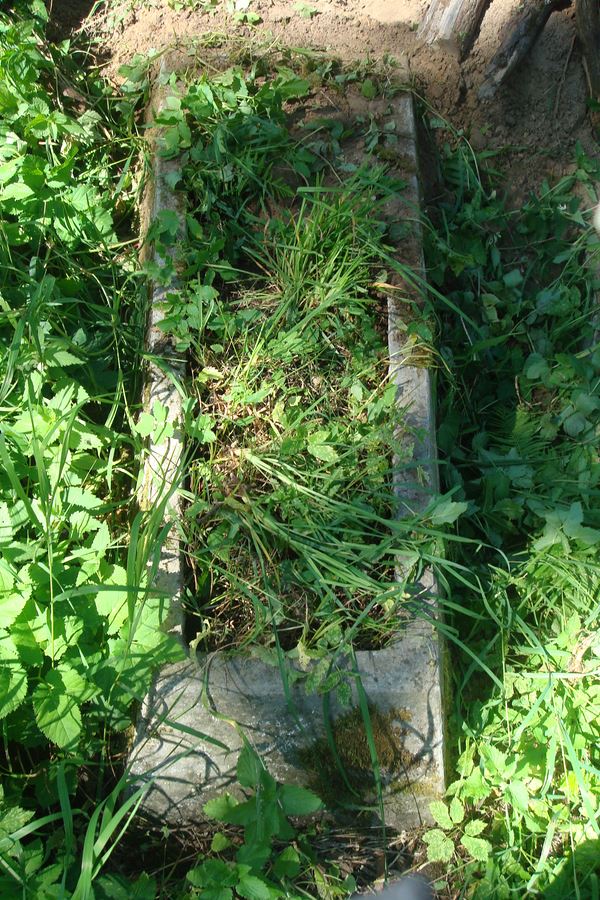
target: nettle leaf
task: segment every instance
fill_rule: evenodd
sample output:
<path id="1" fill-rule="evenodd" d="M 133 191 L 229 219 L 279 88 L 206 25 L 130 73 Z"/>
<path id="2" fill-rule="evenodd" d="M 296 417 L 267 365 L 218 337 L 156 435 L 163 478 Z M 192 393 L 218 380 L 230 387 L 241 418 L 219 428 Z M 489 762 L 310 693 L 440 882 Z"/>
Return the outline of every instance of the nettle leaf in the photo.
<path id="1" fill-rule="evenodd" d="M 4 837 L 10 835 L 24 827 L 33 817 L 36 813 L 32 810 L 26 810 L 18 806 L 6 803 L 0 799 L 0 837 Z"/>
<path id="2" fill-rule="evenodd" d="M 454 824 L 450 816 L 447 805 L 441 801 L 434 801 L 429 804 L 430 811 L 435 821 L 445 830 L 453 830 Z"/>
<path id="3" fill-rule="evenodd" d="M 207 817 L 221 821 L 227 822 L 230 814 L 238 805 L 237 800 L 227 793 L 219 797 L 214 798 L 206 802 L 203 807 L 203 811 Z"/>
<path id="4" fill-rule="evenodd" d="M 144 438 L 148 437 L 153 433 L 156 423 L 154 418 L 149 412 L 142 412 L 134 426 L 135 432 Z"/>
<path id="5" fill-rule="evenodd" d="M 94 509 L 103 505 L 102 500 L 90 491 L 77 486 L 70 486 L 64 492 L 63 503 L 67 506 L 72 506 L 81 509 Z"/>
<path id="6" fill-rule="evenodd" d="M 238 895 L 246 900 L 271 900 L 271 891 L 268 885 L 259 877 L 247 874 L 241 877 L 236 887 L 236 891 Z"/>
<path id="7" fill-rule="evenodd" d="M 237 766 L 237 779 L 241 786 L 255 788 L 259 783 L 264 767 L 257 753 L 247 744 L 242 750 L 239 756 Z"/>
<path id="8" fill-rule="evenodd" d="M 209 888 L 205 888 L 200 896 L 202 900 L 233 900 L 233 893 L 230 887 L 211 887 Z"/>
<path id="9" fill-rule="evenodd" d="M 482 744 L 480 748 L 480 753 L 485 765 L 485 769 L 487 773 L 505 778 L 510 776 L 514 770 L 514 766 L 509 766 L 507 754 L 490 744 Z"/>
<path id="10" fill-rule="evenodd" d="M 311 791 L 301 786 L 290 784 L 285 784 L 280 786 L 279 793 L 284 813 L 288 816 L 301 816 L 311 814 L 321 809 L 323 805 L 321 799 Z"/>
<path id="11" fill-rule="evenodd" d="M 127 573 L 123 567 L 102 562 L 100 566 L 99 573 L 100 589 L 94 597 L 94 601 L 98 615 L 108 618 L 108 634 L 116 634 L 120 628 L 127 620 L 129 612 L 128 608 Z"/>
<path id="12" fill-rule="evenodd" d="M 47 656 L 56 661 L 62 657 L 68 650 L 77 644 L 83 633 L 86 624 L 82 616 L 65 615 L 64 610 L 69 607 L 60 603 L 60 610 L 54 610 L 57 614 L 53 617 L 50 608 L 43 610 L 31 622 L 31 628 L 37 642 Z"/>
<path id="13" fill-rule="evenodd" d="M 574 539 L 591 545 L 600 542 L 600 531 L 583 525 L 583 508 L 581 502 L 574 502 L 569 508 L 566 514 L 562 517 L 564 533 Z"/>
<path id="14" fill-rule="evenodd" d="M 39 728 L 48 739 L 62 749 L 75 749 L 81 732 L 82 723 L 81 714 L 79 706 L 69 691 L 69 687 L 73 682 L 71 675 L 57 669 L 52 669 L 47 674 L 45 678 L 33 692 L 32 699 L 36 722 Z"/>
<path id="15" fill-rule="evenodd" d="M 523 813 L 527 812 L 529 804 L 529 792 L 527 787 L 524 782 L 517 780 L 510 782 L 506 792 L 509 800 L 516 809 Z"/>
<path id="16" fill-rule="evenodd" d="M 476 836 L 482 832 L 486 828 L 486 824 L 483 820 L 475 819 L 468 822 L 465 827 L 465 834 L 469 836 Z"/>
<path id="17" fill-rule="evenodd" d="M 0 547 L 4 545 L 10 545 L 14 535 L 14 530 L 10 512 L 8 505 L 4 502 L 0 502 Z"/>
<path id="18" fill-rule="evenodd" d="M 456 797 L 453 797 L 450 806 L 449 814 L 451 819 L 454 824 L 459 824 L 463 821 L 465 812 L 464 807 L 460 800 Z"/>
<path id="19" fill-rule="evenodd" d="M 257 843 L 254 841 L 249 844 L 244 843 L 238 849 L 236 853 L 236 861 L 240 864 L 248 866 L 252 870 L 261 870 L 266 864 L 271 855 L 271 847 L 267 839 L 267 843 Z"/>
<path id="20" fill-rule="evenodd" d="M 294 878 L 299 873 L 301 866 L 300 857 L 297 850 L 292 845 L 285 848 L 277 858 L 274 864 L 273 869 L 274 874 L 279 878 L 284 877 Z"/>
<path id="21" fill-rule="evenodd" d="M 0 595 L 0 628 L 3 629 L 13 624 L 26 605 L 28 598 L 26 594 L 14 592 L 8 596 L 4 596 Z"/>
<path id="22" fill-rule="evenodd" d="M 563 428 L 567 435 L 571 437 L 577 437 L 588 428 L 590 424 L 586 417 L 580 412 L 574 412 L 565 418 L 562 423 Z"/>
<path id="23" fill-rule="evenodd" d="M 437 829 L 433 829 L 423 834 L 423 840 L 427 846 L 427 857 L 429 862 L 449 862 L 454 853 L 454 844 L 452 840 L 444 834 L 443 830 Z"/>
<path id="24" fill-rule="evenodd" d="M 484 839 L 467 835 L 464 835 L 461 839 L 460 843 L 475 860 L 485 862 L 488 860 L 492 852 L 492 846 L 490 842 Z"/>
<path id="25" fill-rule="evenodd" d="M 468 509 L 468 502 L 457 502 L 452 500 L 448 497 L 441 497 L 429 512 L 429 514 L 432 524 L 436 526 L 453 523 Z"/>
<path id="26" fill-rule="evenodd" d="M 10 635 L 5 631 L 0 631 L 0 718 L 4 717 L 19 707 L 23 702 L 27 693 L 27 675 L 21 663 L 17 649 Z"/>
<path id="27" fill-rule="evenodd" d="M 310 454 L 321 461 L 328 462 L 336 462 L 339 458 L 337 451 L 327 442 L 329 438 L 329 432 L 325 430 L 319 430 L 309 435 L 307 439 L 307 449 Z"/>
<path id="28" fill-rule="evenodd" d="M 531 353 L 524 366 L 524 376 L 530 380 L 539 380 L 544 378 L 550 371 L 546 360 L 540 353 Z"/>
<path id="29" fill-rule="evenodd" d="M 6 560 L 0 558 L 0 628 L 4 629 L 13 623 L 23 609 L 27 601 L 29 594 L 26 585 L 22 585 L 23 590 L 19 590 L 19 585 L 16 578 L 16 574 L 13 569 Z"/>
<path id="30" fill-rule="evenodd" d="M 134 882 L 127 878 L 111 874 L 102 876 L 94 882 L 95 897 L 99 900 L 155 900 L 157 885 L 155 879 L 143 872 L 140 877 Z M 62 875 L 62 865 L 59 871 Z"/>

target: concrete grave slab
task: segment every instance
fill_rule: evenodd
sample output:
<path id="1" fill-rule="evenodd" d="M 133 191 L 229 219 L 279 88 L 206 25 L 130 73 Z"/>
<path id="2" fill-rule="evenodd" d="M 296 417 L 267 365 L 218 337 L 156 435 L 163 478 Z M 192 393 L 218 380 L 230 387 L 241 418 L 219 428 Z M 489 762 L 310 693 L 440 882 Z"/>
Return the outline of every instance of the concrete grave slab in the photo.
<path id="1" fill-rule="evenodd" d="M 268 769 L 282 782 L 313 784 L 326 760 L 321 759 L 327 727 L 336 730 L 336 723 L 344 722 L 344 741 L 352 732 L 351 722 L 332 697 L 310 696 L 291 678 L 287 695 L 278 669 L 256 658 L 239 655 L 231 659 L 221 652 L 210 654 L 190 653 L 188 659 L 159 671 L 143 706 L 130 756 L 131 772 L 137 781 L 151 781 L 143 806 L 144 815 L 176 827 L 199 822 L 205 801 L 227 789 L 235 789 L 235 765 L 245 736 L 261 755 Z M 430 821 L 428 802 L 444 794 L 444 720 L 442 648 L 435 625 L 437 587 L 432 572 L 425 572 L 411 606 L 418 614 L 400 623 L 397 641 L 385 650 L 357 652 L 354 660 L 342 659 L 337 662 L 347 674 L 356 703 L 359 698 L 359 678 L 371 710 L 385 726 L 388 751 L 382 771 L 386 824 L 403 830 Z M 410 442 L 413 466 L 398 471 L 395 485 L 399 515 L 421 510 L 438 490 L 434 412 L 430 371 L 408 343 L 403 322 L 402 284 L 388 291 L 390 375 L 398 387 L 397 403 L 410 427 L 403 439 Z M 412 96 L 404 92 L 392 100 L 369 101 L 357 94 L 347 99 L 348 113 L 365 113 L 393 123 L 398 139 L 397 164 L 408 185 L 388 213 L 412 219 L 411 237 L 399 246 L 399 258 L 422 275 L 417 145 Z M 177 547 L 170 543 L 162 577 L 170 577 L 176 611 L 183 585 Z M 166 472 L 177 454 L 169 445 L 159 471 Z M 176 208 L 162 189 L 155 193 L 155 215 L 161 202 Z M 154 292 L 152 322 L 161 298 Z M 164 451 L 151 447 L 150 460 Z"/>

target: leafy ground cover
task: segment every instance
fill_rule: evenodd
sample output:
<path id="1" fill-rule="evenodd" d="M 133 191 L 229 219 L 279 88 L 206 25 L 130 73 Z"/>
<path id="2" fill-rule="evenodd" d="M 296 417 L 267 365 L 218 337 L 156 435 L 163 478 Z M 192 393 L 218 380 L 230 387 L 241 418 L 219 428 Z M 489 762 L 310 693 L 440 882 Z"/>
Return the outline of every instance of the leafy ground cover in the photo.
<path id="1" fill-rule="evenodd" d="M 161 505 L 146 516 L 136 513 L 135 498 L 144 434 L 136 412 L 145 310 L 145 272 L 140 272 L 134 215 L 143 181 L 145 148 L 136 131 L 137 112 L 144 102 L 148 60 L 134 61 L 119 92 L 85 69 L 75 46 L 49 44 L 43 35 L 47 19 L 44 3 L 21 4 L 0 21 L 2 240 L 2 359 L 1 644 L 2 800 L 0 808 L 0 885 L 4 896 L 75 897 L 155 896 L 158 882 L 145 875 L 126 878 L 102 873 L 141 800 L 141 791 L 125 794 L 126 777 L 119 777 L 125 735 L 155 667 L 177 656 L 177 647 L 159 630 L 166 602 L 148 587 L 165 532 Z M 364 204 L 371 177 L 363 173 L 356 192 L 330 191 L 315 181 L 316 192 L 274 224 L 289 241 L 307 224 L 313 240 L 296 251 L 296 264 L 306 267 L 305 284 L 315 279 L 315 241 L 321 237 L 333 245 L 332 221 L 345 227 L 341 248 L 328 247 L 330 284 L 310 284 L 312 293 L 301 311 L 296 297 L 278 298 L 274 273 L 260 282 L 260 267 L 286 263 L 274 240 L 251 241 L 252 258 L 234 254 L 228 268 L 251 259 L 250 281 L 265 321 L 247 334 L 257 347 L 278 313 L 293 348 L 294 321 L 307 336 L 314 320 L 327 327 L 329 344 L 318 347 L 345 398 L 339 404 L 362 403 L 353 456 L 374 485 L 376 508 L 366 507 L 360 485 L 351 511 L 361 521 L 378 514 L 383 529 L 369 527 L 381 545 L 368 553 L 358 547 L 354 589 L 382 593 L 373 575 L 392 563 L 395 550 L 409 534 L 390 529 L 390 498 L 371 445 L 393 447 L 389 425 L 380 429 L 389 398 L 363 366 L 351 368 L 340 348 L 353 317 L 367 316 L 372 278 L 384 252 L 380 227 L 352 260 L 366 234 Z M 311 794 L 291 793 L 265 773 L 242 785 L 259 789 L 263 818 L 265 794 L 271 796 L 271 811 L 284 810 L 268 834 L 280 844 L 251 862 L 231 844 L 237 860 L 197 866 L 187 883 L 168 886 L 172 896 L 196 896 L 225 865 L 235 880 L 223 895 L 254 896 L 268 896 L 292 896 L 288 880 L 308 879 L 297 896 L 311 896 L 317 884 L 330 895 L 346 896 L 352 884 L 318 864 L 308 851 L 281 846 L 297 839 L 283 817 L 319 803 Z M 208 244 L 208 259 L 202 259 L 199 232 L 188 260 L 196 278 L 196 315 L 218 305 L 214 283 L 225 284 L 225 254 Z M 319 464 L 338 462 L 337 433 L 319 435 L 314 420 L 304 435 L 297 421 L 291 434 Z M 305 487 L 317 526 L 337 508 L 339 532 L 352 528 L 346 495 L 336 502 L 333 482 L 328 493 Z M 375 351 L 378 372 L 383 369 L 383 341 L 372 318 L 364 333 L 354 337 L 356 356 Z M 345 286 L 333 274 L 336 258 L 348 262 L 347 276 L 358 273 L 345 311 L 329 321 L 328 314 Z M 278 123 L 286 80 L 267 93 L 266 127 Z M 211 425 L 196 409 L 190 429 L 203 455 Z M 225 820 L 265 835 L 265 821 L 253 814 L 235 817 L 229 808 Z M 226 339 L 214 313 L 211 353 Z M 175 112 L 169 122 L 185 142 L 186 124 Z M 159 220 L 152 235 L 164 239 L 172 222 Z M 270 150 L 269 168 L 281 160 L 281 142 Z M 207 224 L 191 215 L 187 222 L 191 233 Z M 393 604 L 398 603 L 398 588 L 388 575 Z M 314 405 L 325 394 L 310 382 Z M 229 292 L 232 309 L 249 309 Z M 346 368 L 336 373 L 334 362 L 344 359 Z M 289 74 L 286 90 L 298 82 Z M 214 855 L 227 848 L 216 842 Z"/>
<path id="2" fill-rule="evenodd" d="M 325 125 L 301 139 L 290 137 L 285 112 L 309 87 L 289 71 L 275 80 L 236 72 L 191 84 L 163 120 L 168 152 L 189 152 L 185 177 L 195 201 L 187 219 L 186 288 L 168 324 L 194 360 L 187 429 L 193 445 L 186 488 L 190 503 L 182 532 L 196 547 L 191 557 L 202 621 L 211 602 L 228 627 L 233 599 L 245 609 L 241 639 L 331 657 L 336 647 L 384 640 L 408 586 L 390 582 L 395 554 L 432 561 L 445 588 L 456 678 L 454 728 L 458 759 L 447 802 L 433 806 L 438 825 L 423 836 L 430 856 L 445 873 L 438 889 L 469 897 L 595 897 L 599 895 L 598 503 L 599 354 L 594 326 L 592 262 L 599 250 L 582 211 L 597 170 L 582 153 L 573 175 L 512 211 L 500 196 L 501 181 L 461 142 L 441 155 L 442 194 L 426 232 L 432 318 L 439 318 L 439 437 L 443 477 L 459 517 L 446 564 L 439 563 L 430 526 L 444 523 L 444 511 L 401 524 L 394 521 L 391 494 L 394 416 L 385 376 L 385 336 L 376 286 L 392 264 L 390 225 L 370 204 L 396 189 L 380 166 L 340 174 L 340 133 Z M 133 505 L 144 431 L 134 421 L 143 308 L 132 222 L 143 173 L 143 148 L 134 123 L 146 86 L 147 60 L 130 66 L 119 94 L 86 68 L 74 47 L 44 41 L 45 5 L 35 1 L 0 18 L 0 395 L 0 699 L 2 795 L 0 799 L 0 889 L 4 896 L 46 898 L 348 896 L 354 882 L 318 860 L 308 835 L 295 830 L 288 817 L 318 809 L 316 797 L 277 784 L 248 749 L 237 764 L 246 803 L 221 797 L 205 811 L 221 824 L 186 878 L 159 863 L 150 876 L 122 863 L 110 874 L 103 872 L 137 807 L 139 792 L 124 799 L 118 774 L 122 737 L 154 667 L 176 653 L 159 629 L 164 600 L 149 591 L 147 569 L 161 546 L 162 510 L 144 520 Z M 158 243 L 173 240 L 169 217 L 154 225 Z"/>
<path id="3" fill-rule="evenodd" d="M 273 645 L 298 652 L 385 643 L 398 628 L 398 612 L 409 595 L 406 584 L 395 580 L 395 556 L 419 561 L 418 527 L 428 519 L 397 521 L 393 488 L 394 469 L 410 465 L 394 385 L 388 381 L 387 308 L 376 286 L 388 277 L 386 269 L 403 270 L 394 255 L 391 232 L 399 223 L 385 220 L 384 203 L 404 186 L 373 154 L 372 164 L 360 166 L 343 156 L 344 123 L 310 119 L 300 135 L 292 133 L 288 117 L 309 90 L 309 82 L 283 68 L 265 81 L 263 72 L 234 70 L 195 81 L 156 118 L 162 127 L 162 153 L 185 153 L 182 188 L 188 200 L 188 239 L 179 294 L 172 294 L 162 326 L 190 356 L 196 412 L 187 429 L 191 448 L 183 541 L 193 577 L 188 606 L 195 614 L 195 643 L 207 646 Z M 162 242 L 174 234 L 170 215 L 158 226 Z M 413 584 L 419 564 L 406 571 Z"/>
<path id="4" fill-rule="evenodd" d="M 131 432 L 131 404 L 136 400 L 143 304 L 136 268 L 132 224 L 143 172 L 143 155 L 134 122 L 140 91 L 118 96 L 94 73 L 87 75 L 69 41 L 55 47 L 45 42 L 46 8 L 35 1 L 0 16 L 0 397 L 0 723 L 2 727 L 0 821 L 0 893 L 7 897 L 89 896 L 89 886 L 111 830 L 105 827 L 121 786 L 111 795 L 110 753 L 131 721 L 134 702 L 142 696 L 153 667 L 174 655 L 174 647 L 159 629 L 164 601 L 147 591 L 146 568 L 160 522 L 135 518 L 133 504 L 141 443 Z M 86 762 L 89 794 L 81 809 L 71 806 Z M 83 857 L 73 829 L 89 836 Z"/>
<path id="5" fill-rule="evenodd" d="M 464 141 L 455 150 L 446 149 L 440 164 L 445 191 L 426 241 L 429 279 L 452 305 L 440 310 L 440 373 L 439 440 L 443 478 L 469 506 L 458 522 L 458 533 L 480 544 L 476 555 L 469 545 L 453 544 L 448 550 L 469 565 L 479 589 L 471 591 L 449 579 L 448 595 L 465 613 L 453 620 L 469 653 L 458 652 L 455 722 L 459 747 L 457 775 L 450 788 L 451 803 L 433 810 L 440 826 L 426 834 L 430 858 L 442 861 L 468 896 L 501 898 L 529 893 L 546 897 L 598 897 L 599 801 L 598 762 L 598 588 L 599 584 L 598 447 L 600 353 L 595 325 L 599 241 L 583 212 L 595 199 L 596 163 L 579 152 L 576 171 L 553 187 L 546 184 L 518 210 L 509 209 L 498 190 L 499 179 L 484 158 L 478 160 Z"/>

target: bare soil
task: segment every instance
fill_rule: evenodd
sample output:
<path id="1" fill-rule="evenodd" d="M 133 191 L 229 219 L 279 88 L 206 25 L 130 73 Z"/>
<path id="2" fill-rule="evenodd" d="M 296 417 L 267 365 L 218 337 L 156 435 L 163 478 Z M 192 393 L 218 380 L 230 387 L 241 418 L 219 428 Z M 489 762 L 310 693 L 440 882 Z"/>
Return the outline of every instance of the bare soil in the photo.
<path id="1" fill-rule="evenodd" d="M 98 41 L 108 75 L 115 77 L 119 66 L 135 54 L 177 45 L 211 32 L 274 38 L 287 46 L 323 49 L 347 61 L 406 57 L 417 89 L 433 109 L 467 134 L 476 149 L 503 149 L 499 164 L 507 171 L 513 195 L 517 201 L 544 178 L 556 179 L 574 167 L 574 149 L 578 140 L 590 155 L 598 151 L 588 114 L 586 83 L 580 49 L 575 33 L 573 8 L 553 13 L 531 55 L 491 102 L 483 102 L 476 97 L 486 67 L 497 47 L 501 29 L 520 0 L 491 0 L 480 33 L 467 60 L 461 65 L 450 51 L 421 44 L 415 33 L 430 0 L 307 0 L 305 5 L 319 11 L 303 16 L 294 0 L 251 0 L 247 10 L 261 16 L 260 24 L 252 28 L 234 21 L 225 0 L 219 0 L 213 8 L 206 9 L 193 0 L 112 0 L 97 5 L 89 0 L 54 0 L 53 17 L 62 34 L 83 25 Z"/>

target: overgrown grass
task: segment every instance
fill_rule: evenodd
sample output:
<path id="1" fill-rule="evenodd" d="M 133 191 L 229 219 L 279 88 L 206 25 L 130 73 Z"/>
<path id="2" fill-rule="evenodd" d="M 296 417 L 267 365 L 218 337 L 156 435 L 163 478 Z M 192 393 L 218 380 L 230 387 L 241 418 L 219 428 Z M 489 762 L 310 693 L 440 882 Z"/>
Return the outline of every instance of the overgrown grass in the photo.
<path id="1" fill-rule="evenodd" d="M 456 618 L 454 623 L 473 656 L 455 655 L 457 666 L 455 722 L 460 750 L 450 809 L 438 803 L 434 811 L 440 827 L 427 835 L 430 857 L 443 861 L 466 897 L 520 897 L 529 892 L 546 897 L 598 897 L 598 671 L 598 485 L 600 474 L 597 443 L 600 403 L 600 356 L 595 329 L 595 297 L 599 244 L 581 209 L 595 200 L 592 179 L 599 177 L 596 165 L 579 150 L 577 171 L 553 187 L 545 184 L 517 210 L 511 210 L 499 194 L 498 179 L 462 140 L 440 160 L 445 194 L 426 237 L 428 276 L 450 304 L 439 303 L 440 349 L 446 362 L 440 388 L 439 439 L 445 488 L 455 488 L 469 509 L 459 522 L 458 533 L 482 543 L 476 557 L 467 544 L 459 558 L 469 565 L 481 588 L 475 593 L 449 579 L 448 596 L 477 619 Z"/>
<path id="2" fill-rule="evenodd" d="M 293 135 L 288 118 L 294 103 L 309 92 L 309 83 L 284 67 L 264 81 L 264 66 L 245 75 L 236 69 L 192 83 L 157 116 L 164 154 L 186 153 L 182 188 L 189 199 L 188 239 L 180 294 L 168 300 L 163 328 L 175 334 L 181 348 L 190 352 L 197 413 L 187 431 L 195 447 L 189 473 L 184 539 L 193 578 L 189 606 L 196 614 L 196 641 L 220 646 L 261 644 L 304 654 L 386 643 L 398 630 L 399 614 L 420 571 L 419 543 L 432 552 L 425 517 L 398 521 L 393 488 L 394 469 L 410 465 L 395 386 L 388 381 L 387 308 L 375 285 L 387 277 L 383 267 L 399 270 L 389 232 L 400 224 L 385 220 L 384 204 L 404 186 L 378 163 L 358 169 L 343 157 L 344 123 L 312 123 Z M 398 553 L 415 562 L 402 583 L 395 579 L 395 561 Z M 159 226 L 159 240 L 169 242 L 175 230 L 169 216 Z"/>
<path id="3" fill-rule="evenodd" d="M 453 496 L 421 517 L 397 522 L 392 490 L 398 421 L 386 375 L 385 321 L 376 288 L 393 262 L 392 234 L 378 203 L 400 188 L 381 167 L 343 172 L 343 132 L 322 123 L 303 137 L 289 134 L 285 105 L 305 95 L 310 85 L 288 70 L 264 82 L 264 70 L 194 82 L 163 116 L 164 153 L 188 153 L 185 181 L 194 198 L 183 270 L 186 287 L 166 322 L 193 360 L 187 429 L 192 446 L 183 534 L 189 543 L 201 640 L 210 639 L 216 613 L 228 644 L 260 643 L 276 656 L 320 660 L 309 688 L 340 688 L 331 661 L 360 642 L 379 645 L 392 633 L 423 563 L 432 564 L 445 587 L 449 613 L 444 631 L 456 641 L 454 729 L 460 752 L 447 803 L 432 807 L 439 826 L 425 835 L 430 857 L 445 865 L 452 890 L 469 897 L 598 897 L 600 722 L 598 611 L 600 353 L 594 326 L 598 239 L 590 233 L 580 199 L 599 172 L 581 152 L 575 174 L 512 210 L 502 201 L 498 177 L 460 141 L 442 157 L 443 196 L 427 232 L 427 263 L 440 330 L 439 438 L 444 486 Z M 317 862 L 307 839 L 293 832 L 286 815 L 317 808 L 315 798 L 276 784 L 248 748 L 239 760 L 239 780 L 250 792 L 246 804 L 220 798 L 206 811 L 219 821 L 244 827 L 243 837 L 219 832 L 186 881 L 101 874 L 140 801 L 140 793 L 123 800 L 117 747 L 154 667 L 175 654 L 159 627 L 165 602 L 149 590 L 148 570 L 160 549 L 163 509 L 143 520 L 132 504 L 143 447 L 135 415 L 143 303 L 132 221 L 143 174 L 143 145 L 136 132 L 136 109 L 145 87 L 145 62 L 134 63 L 119 95 L 82 68 L 72 47 L 50 47 L 43 38 L 45 7 L 33 1 L 29 15 L 0 16 L 0 418 L 0 722 L 2 726 L 0 822 L 0 890 L 5 896 L 45 897 L 197 896 L 214 887 L 245 896 L 347 896 L 353 884 Z M 447 523 L 448 502 L 458 520 L 445 563 L 439 559 L 437 525 Z M 153 226 L 158 244 L 174 240 L 174 222 L 167 216 Z M 413 565 L 404 583 L 392 578 L 398 554 Z M 373 768 L 379 765 L 365 732 Z"/>
<path id="4" fill-rule="evenodd" d="M 151 594 L 146 576 L 161 523 L 160 510 L 146 521 L 135 515 L 134 497 L 141 444 L 129 428 L 137 396 L 144 295 L 137 273 L 134 216 L 144 171 L 144 156 L 134 121 L 141 91 L 116 95 L 103 80 L 81 68 L 79 54 L 67 43 L 56 48 L 45 41 L 46 9 L 44 3 L 16 4 L 11 16 L 0 15 L 0 377 L 1 415 L 0 452 L 0 700 L 2 795 L 0 806 L 0 892 L 5 896 L 90 896 L 90 885 L 137 800 L 129 800 L 117 811 L 122 781 L 115 788 L 111 757 L 156 664 L 173 657 L 174 646 L 159 630 L 164 600 Z M 84 764 L 88 766 L 88 788 L 77 783 Z"/>

